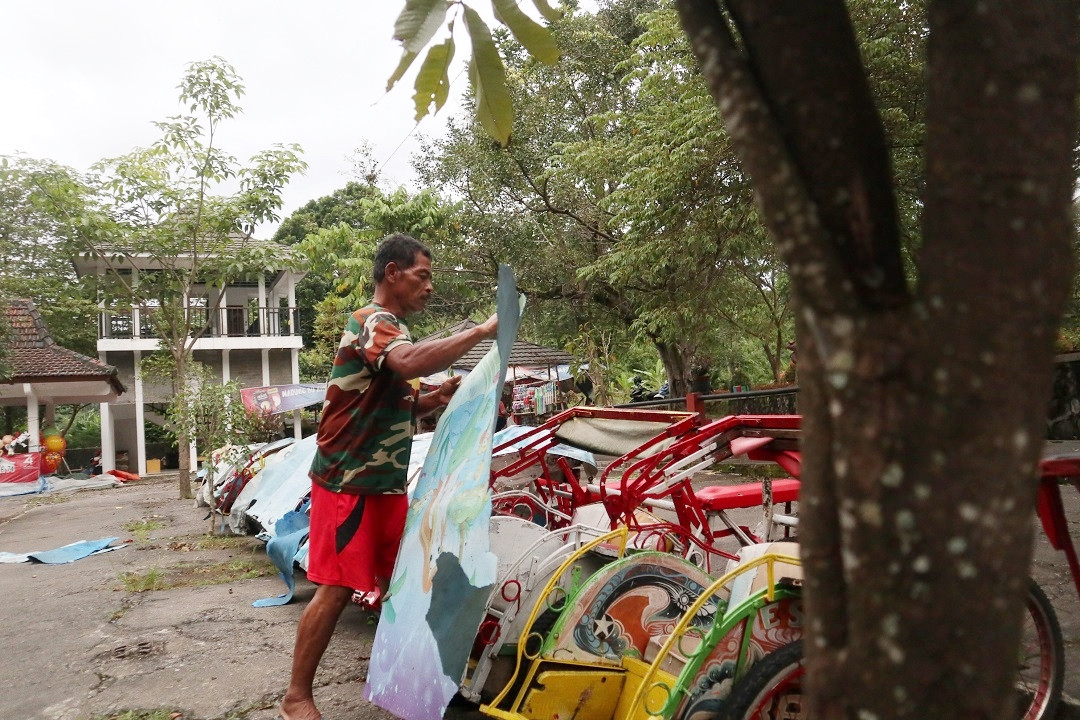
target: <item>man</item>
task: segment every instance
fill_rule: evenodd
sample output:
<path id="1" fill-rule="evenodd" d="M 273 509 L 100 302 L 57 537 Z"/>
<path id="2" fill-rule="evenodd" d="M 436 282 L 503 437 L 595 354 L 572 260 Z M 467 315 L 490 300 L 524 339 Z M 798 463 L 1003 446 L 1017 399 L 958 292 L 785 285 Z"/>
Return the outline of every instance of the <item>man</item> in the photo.
<path id="1" fill-rule="evenodd" d="M 406 482 L 414 418 L 448 404 L 462 378 L 453 376 L 433 392 L 418 397 L 409 381 L 444 369 L 483 339 L 496 337 L 497 316 L 459 334 L 415 347 L 401 319 L 424 309 L 433 291 L 430 250 L 409 235 L 395 234 L 381 241 L 374 260 L 375 291 L 371 303 L 353 313 L 344 330 L 334 362 L 318 433 L 318 448 L 310 472 L 312 480 L 308 566 L 307 577 L 319 586 L 299 621 L 290 684 L 279 709 L 284 720 L 318 720 L 321 716 L 314 703 L 312 689 L 315 672 L 340 616 L 355 590 L 366 593 L 376 606 L 386 593 L 404 526 L 407 509 Z"/>

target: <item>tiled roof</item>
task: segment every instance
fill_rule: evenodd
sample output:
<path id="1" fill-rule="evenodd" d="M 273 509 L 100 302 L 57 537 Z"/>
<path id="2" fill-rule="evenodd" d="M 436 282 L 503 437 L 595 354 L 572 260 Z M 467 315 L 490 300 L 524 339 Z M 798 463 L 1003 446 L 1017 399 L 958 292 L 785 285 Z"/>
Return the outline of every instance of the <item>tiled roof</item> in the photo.
<path id="1" fill-rule="evenodd" d="M 2 380 L 10 383 L 47 380 L 54 381 L 100 379 L 108 381 L 119 394 L 126 390 L 118 379 L 116 368 L 56 344 L 50 335 L 32 301 L 27 299 L 13 299 L 0 304 L 0 312 L 11 331 L 8 345 L 11 350 L 11 376 Z"/>
<path id="2" fill-rule="evenodd" d="M 545 347 L 517 339 L 512 346 L 508 365 L 527 367 L 552 367 L 562 364 L 568 364 L 573 360 L 573 356 L 565 351 Z M 492 340 L 485 340 L 480 342 L 451 366 L 470 370 L 476 366 L 492 346 Z M 417 340 L 417 344 L 432 340 L 447 337 L 477 325 L 475 321 L 467 319 Z"/>

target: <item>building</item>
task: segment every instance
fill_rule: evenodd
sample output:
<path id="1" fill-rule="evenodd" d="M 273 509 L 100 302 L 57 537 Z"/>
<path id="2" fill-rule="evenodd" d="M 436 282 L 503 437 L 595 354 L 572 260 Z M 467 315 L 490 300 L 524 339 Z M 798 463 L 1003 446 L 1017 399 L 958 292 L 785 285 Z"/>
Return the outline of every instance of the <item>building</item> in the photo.
<path id="1" fill-rule="evenodd" d="M 304 273 L 291 268 L 267 268 L 253 278 L 232 280 L 219 286 L 193 285 L 186 299 L 186 310 L 197 317 L 200 331 L 193 343 L 193 359 L 212 368 L 224 383 L 236 379 L 243 388 L 299 382 L 298 354 L 302 346 L 295 290 Z M 103 306 L 99 317 L 97 350 L 101 361 L 117 368 L 121 381 L 132 390 L 111 403 L 101 403 L 103 470 L 114 469 L 117 456 L 127 455 L 130 469 L 141 474 L 146 471 L 145 422 L 163 423 L 164 409 L 172 390 L 170 377 L 148 377 L 139 370 L 142 359 L 162 346 L 149 320 L 154 307 L 107 308 Z M 161 264 L 148 254 L 126 253 L 123 273 L 130 273 L 132 282 L 137 284 L 140 274 L 161 271 Z M 85 255 L 73 261 L 79 276 L 110 273 L 108 257 Z M 281 251 L 278 245 L 236 235 L 217 249 L 218 253 L 240 253 L 263 243 Z M 294 435 L 301 437 L 299 409 L 292 412 Z M 169 259 L 176 267 L 206 258 Z"/>
<path id="2" fill-rule="evenodd" d="M 58 345 L 54 341 L 32 301 L 28 299 L 14 299 L 0 303 L 0 313 L 9 329 L 10 371 L 0 382 L 0 406 L 26 406 L 29 439 L 27 452 L 38 452 L 42 424 L 51 425 L 54 421 L 53 411 L 56 405 L 95 403 L 107 404 L 114 401 L 125 392 L 125 385 L 119 380 L 117 368 Z M 39 410 L 44 406 L 44 418 Z"/>

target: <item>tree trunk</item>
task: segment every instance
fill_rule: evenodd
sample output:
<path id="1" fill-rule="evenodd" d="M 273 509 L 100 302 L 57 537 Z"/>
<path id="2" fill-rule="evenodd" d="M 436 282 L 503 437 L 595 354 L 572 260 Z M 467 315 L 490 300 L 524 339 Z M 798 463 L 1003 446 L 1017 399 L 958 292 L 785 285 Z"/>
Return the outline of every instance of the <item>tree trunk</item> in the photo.
<path id="1" fill-rule="evenodd" d="M 192 464 L 192 460 L 190 450 L 190 442 L 186 433 L 177 433 L 179 476 L 179 495 L 180 499 L 192 499 L 193 495 L 190 478 L 190 471 Z"/>
<path id="2" fill-rule="evenodd" d="M 190 475 L 194 458 L 191 457 L 189 435 L 180 428 L 177 433 L 179 476 L 179 499 L 193 499 Z M 173 380 L 174 395 L 180 391 L 179 384 L 186 382 L 187 366 L 187 352 L 182 349 L 180 353 L 173 352 L 174 369 Z M 174 342 L 173 347 L 177 347 Z"/>
<path id="3" fill-rule="evenodd" d="M 1030 562 L 1035 465 L 1043 440 L 1054 336 L 1071 277 L 1070 218 L 1077 65 L 1076 4 L 1062 0 L 1023 3 L 965 0 L 930 3 L 929 89 L 926 192 L 918 289 L 908 292 L 900 259 L 887 150 L 843 2 L 729 0 L 726 5 L 742 43 L 736 43 L 714 0 L 678 0 L 679 9 L 706 78 L 757 192 L 763 217 L 789 267 L 795 295 L 804 435 L 801 543 L 806 573 L 808 692 L 812 714 L 821 718 L 1007 718 L 1024 585 Z"/>
<path id="4" fill-rule="evenodd" d="M 677 346 L 657 341 L 654 341 L 666 372 L 669 387 L 668 398 L 676 398 L 683 397 L 689 392 L 691 376 L 690 358 Z"/>

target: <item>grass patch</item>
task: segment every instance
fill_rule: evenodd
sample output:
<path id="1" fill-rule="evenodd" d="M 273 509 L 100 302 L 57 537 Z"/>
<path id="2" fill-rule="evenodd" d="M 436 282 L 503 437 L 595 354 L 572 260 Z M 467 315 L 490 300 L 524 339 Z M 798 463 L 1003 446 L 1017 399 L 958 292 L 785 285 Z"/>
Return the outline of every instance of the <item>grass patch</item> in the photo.
<path id="1" fill-rule="evenodd" d="M 214 535 L 201 535 L 199 536 L 184 536 L 172 538 L 168 546 L 170 550 L 179 551 L 212 550 L 249 550 L 262 549 L 266 545 L 253 536 L 231 535 L 218 536 Z"/>
<path id="2" fill-rule="evenodd" d="M 162 528 L 166 525 L 161 521 L 152 517 L 126 523 L 121 527 L 131 533 L 139 540 L 143 542 L 148 540 L 151 532 Z"/>
<path id="3" fill-rule="evenodd" d="M 91 720 L 184 720 L 184 714 L 180 711 L 173 709 L 161 708 L 152 710 L 128 710 L 113 714 L 92 716 Z"/>
<path id="4" fill-rule="evenodd" d="M 152 568 L 143 573 L 131 572 L 122 573 L 120 576 L 124 589 L 130 592 L 137 593 L 155 590 L 162 590 L 167 588 L 165 573 L 161 570 L 156 568 Z"/>
<path id="5" fill-rule="evenodd" d="M 265 556 L 248 559 L 235 559 L 227 562 L 209 563 L 182 563 L 164 570 L 152 569 L 142 573 L 124 572 L 120 577 L 124 589 L 132 593 L 187 587 L 223 584 L 273 575 L 277 572 L 276 567 Z"/>
<path id="6" fill-rule="evenodd" d="M 70 501 L 72 497 L 71 493 L 65 494 L 60 494 L 54 493 L 36 497 L 29 499 L 25 502 L 25 507 L 27 508 L 64 503 Z"/>
<path id="7" fill-rule="evenodd" d="M 173 568 L 169 575 L 173 587 L 190 586 L 201 586 L 221 584 L 267 576 L 275 574 L 277 570 L 268 559 L 262 561 L 253 559 L 239 559 L 226 562 L 216 563 L 207 565 L 185 566 Z"/>

